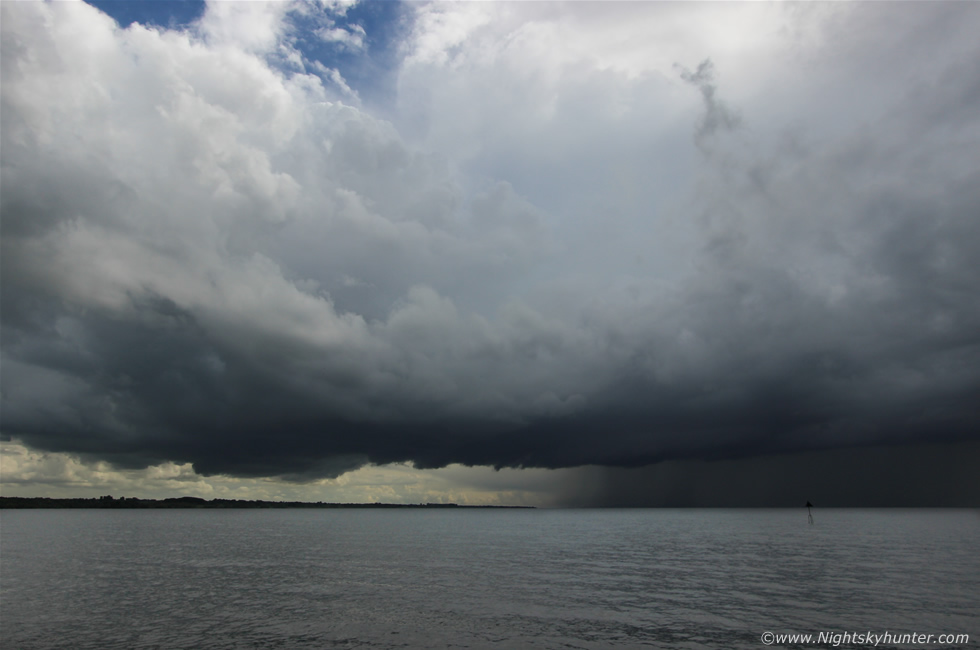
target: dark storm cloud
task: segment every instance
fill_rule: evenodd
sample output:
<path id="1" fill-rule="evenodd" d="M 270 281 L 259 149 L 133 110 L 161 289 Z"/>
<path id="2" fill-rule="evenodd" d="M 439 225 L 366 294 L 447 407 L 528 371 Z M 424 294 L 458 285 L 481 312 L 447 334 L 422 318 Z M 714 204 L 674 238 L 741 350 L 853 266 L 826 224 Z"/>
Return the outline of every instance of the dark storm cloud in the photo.
<path id="1" fill-rule="evenodd" d="M 854 8 L 861 29 L 826 37 L 854 59 L 850 68 L 816 45 L 815 61 L 755 73 L 773 82 L 735 111 L 710 60 L 670 78 L 601 71 L 582 76 L 573 65 L 530 79 L 508 63 L 509 48 L 536 46 L 531 38 L 506 40 L 482 19 L 419 21 L 445 42 L 452 61 L 419 34 L 400 92 L 430 98 L 403 111 L 431 111 L 431 131 L 410 145 L 393 125 L 339 102 L 317 77 L 270 68 L 261 52 L 286 38 L 267 14 L 208 15 L 197 33 L 120 29 L 86 5 L 3 4 L 2 209 L 2 432 L 33 447 L 138 467 L 170 460 L 193 463 L 198 473 L 302 479 L 338 475 L 366 463 L 413 462 L 420 468 L 451 464 L 556 468 L 592 464 L 633 468 L 657 462 L 718 463 L 809 450 L 833 455 L 858 446 L 975 441 L 980 430 L 980 168 L 977 111 L 964 109 L 980 77 L 974 41 L 952 27 L 978 18 L 974 6 Z M 524 159 L 550 148 L 575 154 L 551 159 L 542 184 L 567 187 L 566 197 L 532 203 L 516 188 L 535 179 L 483 178 L 467 171 Z M 921 62 L 910 61 L 871 18 L 893 16 L 910 39 L 918 17 L 948 28 Z M 457 26 L 478 25 L 473 52 L 501 37 L 500 57 L 467 57 Z M 622 153 L 636 168 L 572 184 Z M 258 25 L 239 48 L 222 24 Z M 520 104 L 524 88 L 552 84 L 553 103 L 543 93 Z M 694 124 L 699 150 L 671 135 Z M 652 168 L 680 181 L 638 182 Z M 464 112 L 439 98 L 497 108 Z M 777 94 L 782 82 L 794 83 L 802 99 Z M 505 84 L 488 97 L 482 72 Z M 655 132 L 663 148 L 633 144 Z M 890 51 L 902 66 L 876 67 Z M 750 83 L 733 73 L 732 92 Z M 459 148 L 428 153 L 443 141 Z M 881 42 L 885 55 L 862 41 Z"/>

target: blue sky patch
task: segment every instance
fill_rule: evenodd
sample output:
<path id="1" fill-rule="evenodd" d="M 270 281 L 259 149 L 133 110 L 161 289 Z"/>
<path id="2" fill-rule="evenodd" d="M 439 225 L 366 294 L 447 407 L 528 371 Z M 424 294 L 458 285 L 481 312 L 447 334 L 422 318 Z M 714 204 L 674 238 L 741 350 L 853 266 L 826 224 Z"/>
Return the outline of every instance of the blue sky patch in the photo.
<path id="1" fill-rule="evenodd" d="M 121 26 L 126 27 L 135 22 L 145 25 L 151 25 L 173 29 L 187 26 L 202 16 L 205 9 L 205 3 L 201 0 L 87 0 L 88 4 L 92 5 L 116 20 Z"/>
<path id="2" fill-rule="evenodd" d="M 374 0 L 360 3 L 348 9 L 343 15 L 324 12 L 319 14 L 303 15 L 295 11 L 289 19 L 293 26 L 292 43 L 308 63 L 317 61 L 327 68 L 336 69 L 364 103 L 378 107 L 393 99 L 395 76 L 401 56 L 399 44 L 411 27 L 412 10 L 408 4 L 397 0 Z M 206 4 L 199 0 L 86 0 L 92 5 L 116 20 L 123 28 L 135 23 L 169 29 L 185 29 L 205 14 Z M 363 34 L 360 48 L 343 42 L 324 39 L 317 33 L 323 28 L 344 30 Z M 311 65 L 309 72 L 317 72 Z"/>

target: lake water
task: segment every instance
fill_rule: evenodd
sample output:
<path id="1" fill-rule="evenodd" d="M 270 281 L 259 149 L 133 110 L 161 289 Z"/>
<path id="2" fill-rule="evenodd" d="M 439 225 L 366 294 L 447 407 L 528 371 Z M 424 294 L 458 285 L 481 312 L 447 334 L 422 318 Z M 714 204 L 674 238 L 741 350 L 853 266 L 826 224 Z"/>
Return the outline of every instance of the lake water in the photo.
<path id="1" fill-rule="evenodd" d="M 0 644 L 6 650 L 45 648 L 230 648 L 762 648 L 761 633 L 902 632 L 970 634 L 970 643 L 907 647 L 977 647 L 980 634 L 980 519 L 976 510 L 814 510 L 816 525 L 808 526 L 804 510 L 463 510 L 4 510 L 0 518 Z"/>

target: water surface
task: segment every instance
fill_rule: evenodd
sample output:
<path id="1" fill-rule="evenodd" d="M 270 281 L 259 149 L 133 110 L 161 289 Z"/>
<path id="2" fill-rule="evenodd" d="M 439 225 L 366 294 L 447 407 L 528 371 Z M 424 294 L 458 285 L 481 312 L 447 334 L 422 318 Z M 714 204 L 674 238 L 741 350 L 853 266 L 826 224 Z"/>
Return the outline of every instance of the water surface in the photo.
<path id="1" fill-rule="evenodd" d="M 4 648 L 506 648 L 761 647 L 761 632 L 874 631 L 971 634 L 972 648 L 980 636 L 980 517 L 972 510 L 816 510 L 816 525 L 807 526 L 805 510 L 439 510 L 4 510 L 0 516 L 0 644 Z"/>

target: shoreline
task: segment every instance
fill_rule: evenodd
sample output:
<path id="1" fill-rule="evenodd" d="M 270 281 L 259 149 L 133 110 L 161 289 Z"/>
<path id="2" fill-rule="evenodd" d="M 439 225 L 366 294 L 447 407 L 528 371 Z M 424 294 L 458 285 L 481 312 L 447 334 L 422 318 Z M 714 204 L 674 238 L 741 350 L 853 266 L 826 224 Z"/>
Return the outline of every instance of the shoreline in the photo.
<path id="1" fill-rule="evenodd" d="M 408 508 L 417 509 L 421 508 L 508 509 L 534 509 L 534 506 L 480 505 L 461 505 L 454 503 L 397 504 L 385 503 L 345 503 L 216 499 L 209 500 L 195 497 L 182 497 L 162 499 L 142 499 L 134 497 L 126 497 L 114 498 L 109 496 L 94 498 L 5 497 L 0 497 L 0 509 L 165 509 L 182 508 L 215 509 L 244 508 L 252 509 L 261 508 L 321 508 L 325 509 L 348 508 Z"/>

